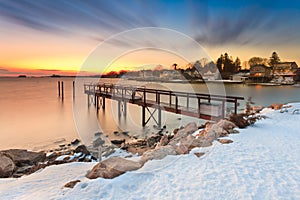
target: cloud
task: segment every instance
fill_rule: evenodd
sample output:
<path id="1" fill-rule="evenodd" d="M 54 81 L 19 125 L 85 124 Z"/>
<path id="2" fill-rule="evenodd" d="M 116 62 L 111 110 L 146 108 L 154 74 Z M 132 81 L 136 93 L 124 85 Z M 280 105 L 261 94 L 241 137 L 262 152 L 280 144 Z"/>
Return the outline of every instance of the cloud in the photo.
<path id="1" fill-rule="evenodd" d="M 202 3 L 190 4 L 191 25 L 194 35 L 195 40 L 202 44 L 215 45 L 213 46 L 219 45 L 236 43 L 242 45 L 253 43 L 260 44 L 266 42 L 276 42 L 283 37 L 285 41 L 294 39 L 295 36 L 299 38 L 299 34 L 296 35 L 287 28 L 287 26 L 293 23 L 297 24 L 298 18 L 295 11 L 276 8 L 276 2 L 273 2 L 273 7 L 263 1 L 265 4 L 259 4 L 254 1 L 246 1 L 244 6 L 232 4 L 232 8 L 229 8 L 228 5 L 221 8 L 212 8 L 207 2 Z"/>
<path id="2" fill-rule="evenodd" d="M 126 4 L 115 1 L 98 1 L 94 0 L 88 1 L 71 0 L 61 1 L 53 1 L 41 0 L 37 1 L 33 0 L 28 0 L 24 1 L 20 0 L 16 1 L 13 0 L 9 1 L 0 1 L 0 16 L 4 17 L 12 23 L 21 24 L 36 30 L 58 33 L 68 33 L 75 34 L 79 32 L 96 32 L 100 30 L 117 32 L 128 29 L 143 26 L 155 26 L 153 19 L 142 3 L 135 3 L 135 1 L 127 1 Z"/>

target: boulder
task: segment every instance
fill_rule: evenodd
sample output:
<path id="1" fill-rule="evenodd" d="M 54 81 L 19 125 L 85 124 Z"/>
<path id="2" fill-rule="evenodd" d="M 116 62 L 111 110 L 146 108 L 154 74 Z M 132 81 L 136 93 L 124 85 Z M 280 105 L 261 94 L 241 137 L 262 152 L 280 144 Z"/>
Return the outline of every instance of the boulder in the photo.
<path id="1" fill-rule="evenodd" d="M 154 147 L 156 143 L 160 142 L 162 136 L 158 134 L 156 134 L 152 136 L 147 139 L 147 143 L 148 147 L 153 148 Z"/>
<path id="2" fill-rule="evenodd" d="M 143 164 L 148 161 L 151 160 L 158 160 L 162 159 L 168 155 L 176 155 L 176 151 L 175 150 L 172 146 L 168 145 L 167 146 L 157 147 L 159 148 L 148 151 L 144 152 L 144 153 L 141 158 L 141 163 Z"/>
<path id="3" fill-rule="evenodd" d="M 81 145 L 77 147 L 74 151 L 76 153 L 80 153 L 80 152 L 86 155 L 90 155 L 90 152 L 88 151 L 86 146 L 85 145 Z"/>
<path id="4" fill-rule="evenodd" d="M 73 188 L 78 182 L 82 182 L 79 180 L 74 180 L 76 181 L 71 181 L 65 184 L 64 187 Z"/>
<path id="5" fill-rule="evenodd" d="M 16 166 L 15 165 L 13 161 L 10 157 L 11 156 L 4 154 L 6 153 L 0 153 L 0 178 L 6 178 L 12 176 L 12 175 L 14 171 Z"/>
<path id="6" fill-rule="evenodd" d="M 102 138 L 98 137 L 100 138 L 95 139 L 93 142 L 93 147 L 96 148 L 103 145 L 105 142 Z"/>
<path id="7" fill-rule="evenodd" d="M 143 165 L 138 162 L 133 161 L 129 160 L 119 157 L 111 157 L 109 158 L 96 164 L 93 168 L 87 175 L 87 178 L 91 179 L 95 179 L 100 177 L 102 178 L 111 179 L 116 177 L 128 171 L 131 171 L 136 170 L 142 167 L 142 166 Z"/>
<path id="8" fill-rule="evenodd" d="M 214 126 L 213 124 L 208 132 L 211 131 L 215 132 L 215 139 L 218 139 L 216 138 L 227 136 L 228 134 L 227 130 L 226 130 L 217 124 L 214 124 Z"/>
<path id="9" fill-rule="evenodd" d="M 283 104 L 273 104 L 268 107 L 271 108 L 275 110 L 280 110 L 283 106 Z"/>
<path id="10" fill-rule="evenodd" d="M 262 106 L 256 106 L 258 105 L 254 106 L 253 105 L 252 110 L 253 112 L 257 113 L 263 110 L 264 107 Z"/>
<path id="11" fill-rule="evenodd" d="M 240 128 L 245 128 L 250 125 L 248 121 L 244 118 L 245 116 L 245 114 L 231 114 L 229 120 L 234 123 L 234 124 Z"/>
<path id="12" fill-rule="evenodd" d="M 159 145 L 162 146 L 166 146 L 169 142 L 168 136 L 167 135 L 163 135 L 160 140 Z"/>
<path id="13" fill-rule="evenodd" d="M 125 143 L 125 139 L 118 139 L 114 140 L 111 140 L 111 143 L 115 145 L 122 145 L 120 144 Z"/>
<path id="14" fill-rule="evenodd" d="M 218 139 L 218 143 L 219 142 L 222 144 L 229 144 L 233 142 L 232 140 L 228 139 Z"/>
<path id="15" fill-rule="evenodd" d="M 234 123 L 228 120 L 224 119 L 223 119 L 219 121 L 216 125 L 222 128 L 227 131 L 232 130 L 232 129 L 237 127 Z"/>
<path id="16" fill-rule="evenodd" d="M 174 135 L 174 139 L 179 138 L 183 138 L 193 133 L 197 130 L 198 130 L 197 124 L 194 122 L 192 122 L 188 124 L 183 128 L 179 130 L 178 131 L 176 135 Z"/>
<path id="17" fill-rule="evenodd" d="M 190 135 L 188 137 L 181 139 L 178 145 L 172 147 L 176 149 L 175 150 L 177 154 L 188 154 L 193 148 L 198 147 L 207 147 L 212 145 L 212 141 L 214 140 L 210 140 L 203 138 L 195 138 L 194 136 Z"/>
<path id="18" fill-rule="evenodd" d="M 198 131 L 198 128 L 195 122 L 193 122 L 188 124 L 184 127 L 185 128 L 180 129 L 174 137 L 170 140 L 169 144 L 174 147 L 179 143 L 181 139 L 185 138 L 190 135 L 192 135 L 197 129 Z"/>
<path id="19" fill-rule="evenodd" d="M 70 142 L 72 143 L 70 144 L 74 145 L 74 146 L 79 144 L 80 142 L 80 140 L 78 139 L 76 139 Z"/>
<path id="20" fill-rule="evenodd" d="M 46 158 L 46 153 L 42 152 L 33 152 L 22 149 L 11 149 L 9 150 L 5 150 L 1 152 L 3 152 L 11 157 L 11 158 L 15 164 L 15 165 L 19 167 L 27 165 L 34 165 L 38 163 L 39 162 L 43 162 Z"/>
<path id="21" fill-rule="evenodd" d="M 206 154 L 203 152 L 195 152 L 194 155 L 198 157 L 198 158 Z"/>

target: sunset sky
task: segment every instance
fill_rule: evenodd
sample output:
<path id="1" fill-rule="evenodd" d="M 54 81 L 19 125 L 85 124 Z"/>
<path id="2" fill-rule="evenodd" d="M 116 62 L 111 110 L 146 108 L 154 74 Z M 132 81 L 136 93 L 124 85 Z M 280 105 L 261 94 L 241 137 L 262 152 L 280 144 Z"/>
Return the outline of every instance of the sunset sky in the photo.
<path id="1" fill-rule="evenodd" d="M 147 1 L 143 0 L 121 1 L 89 0 L 85 1 L 69 0 L 60 1 L 34 0 L 0 0 L 0 76 L 15 76 L 21 74 L 33 75 L 52 74 L 73 74 L 80 70 L 82 65 L 91 52 L 102 42 L 121 32 L 136 28 L 149 27 L 165 28 L 175 30 L 196 40 L 213 60 L 217 59 L 221 53 L 227 52 L 234 57 L 239 57 L 243 62 L 254 56 L 270 57 L 273 51 L 277 52 L 283 61 L 295 61 L 300 65 L 300 1 L 269 1 L 265 0 L 215 1 Z M 114 62 L 115 69 L 136 69 L 138 65 L 153 64 L 160 64 L 169 67 L 174 63 L 185 66 L 185 60 L 171 54 L 158 51 L 146 50 L 148 52 L 135 52 Z M 108 66 L 98 66 L 99 74 Z"/>

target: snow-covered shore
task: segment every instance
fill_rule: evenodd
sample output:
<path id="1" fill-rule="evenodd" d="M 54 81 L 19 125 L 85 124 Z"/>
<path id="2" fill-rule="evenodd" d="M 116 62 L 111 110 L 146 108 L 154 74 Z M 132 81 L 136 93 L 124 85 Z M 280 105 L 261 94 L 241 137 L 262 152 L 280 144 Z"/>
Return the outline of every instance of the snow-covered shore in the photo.
<path id="1" fill-rule="evenodd" d="M 81 199 L 211 199 L 300 199 L 300 114 L 292 114 L 293 110 L 300 109 L 300 103 L 293 103 L 287 112 L 282 113 L 269 109 L 265 109 L 261 112 L 269 118 L 261 120 L 246 129 L 239 129 L 240 133 L 228 136 L 235 142 L 225 145 L 215 142 L 212 147 L 195 149 L 187 155 L 168 156 L 162 160 L 149 161 L 139 170 L 126 173 L 113 179 L 104 179 L 100 178 L 92 180 L 85 178 L 86 173 L 97 163 L 72 163 L 48 167 L 36 173 L 16 179 L 0 179 L 0 199 Z M 81 180 L 73 189 L 62 187 L 67 183 L 74 180 Z M 194 151 L 205 152 L 205 155 L 199 158 L 194 155 Z"/>

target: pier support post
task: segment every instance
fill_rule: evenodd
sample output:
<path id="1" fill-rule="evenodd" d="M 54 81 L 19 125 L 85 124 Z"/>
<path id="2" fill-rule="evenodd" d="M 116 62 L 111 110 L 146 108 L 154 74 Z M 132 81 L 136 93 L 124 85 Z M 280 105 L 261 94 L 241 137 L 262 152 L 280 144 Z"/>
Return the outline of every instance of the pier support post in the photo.
<path id="1" fill-rule="evenodd" d="M 75 98 L 75 81 L 73 81 L 73 98 Z"/>
<path id="2" fill-rule="evenodd" d="M 62 80 L 61 85 L 61 97 L 63 101 L 64 99 L 64 84 Z"/>
<path id="3" fill-rule="evenodd" d="M 158 127 L 160 130 L 161 126 L 161 108 L 159 105 L 158 110 Z"/>
<path id="4" fill-rule="evenodd" d="M 118 101 L 118 115 L 120 119 L 121 116 L 121 101 Z"/>
<path id="5" fill-rule="evenodd" d="M 145 119 L 146 121 L 145 113 L 146 115 L 146 107 L 144 106 L 142 106 L 142 125 L 144 128 L 146 124 Z"/>
<path id="6" fill-rule="evenodd" d="M 102 108 L 105 109 L 105 97 L 102 97 Z"/>
<path id="7" fill-rule="evenodd" d="M 99 109 L 99 99 L 97 95 L 96 97 L 96 110 L 98 113 Z"/>
<path id="8" fill-rule="evenodd" d="M 58 81 L 58 95 L 60 98 L 60 81 Z"/>
<path id="9" fill-rule="evenodd" d="M 87 98 L 88 107 L 90 107 L 90 95 L 88 93 Z"/>
<path id="10" fill-rule="evenodd" d="M 123 116 L 126 117 L 127 113 L 127 104 L 125 100 L 123 102 Z"/>

